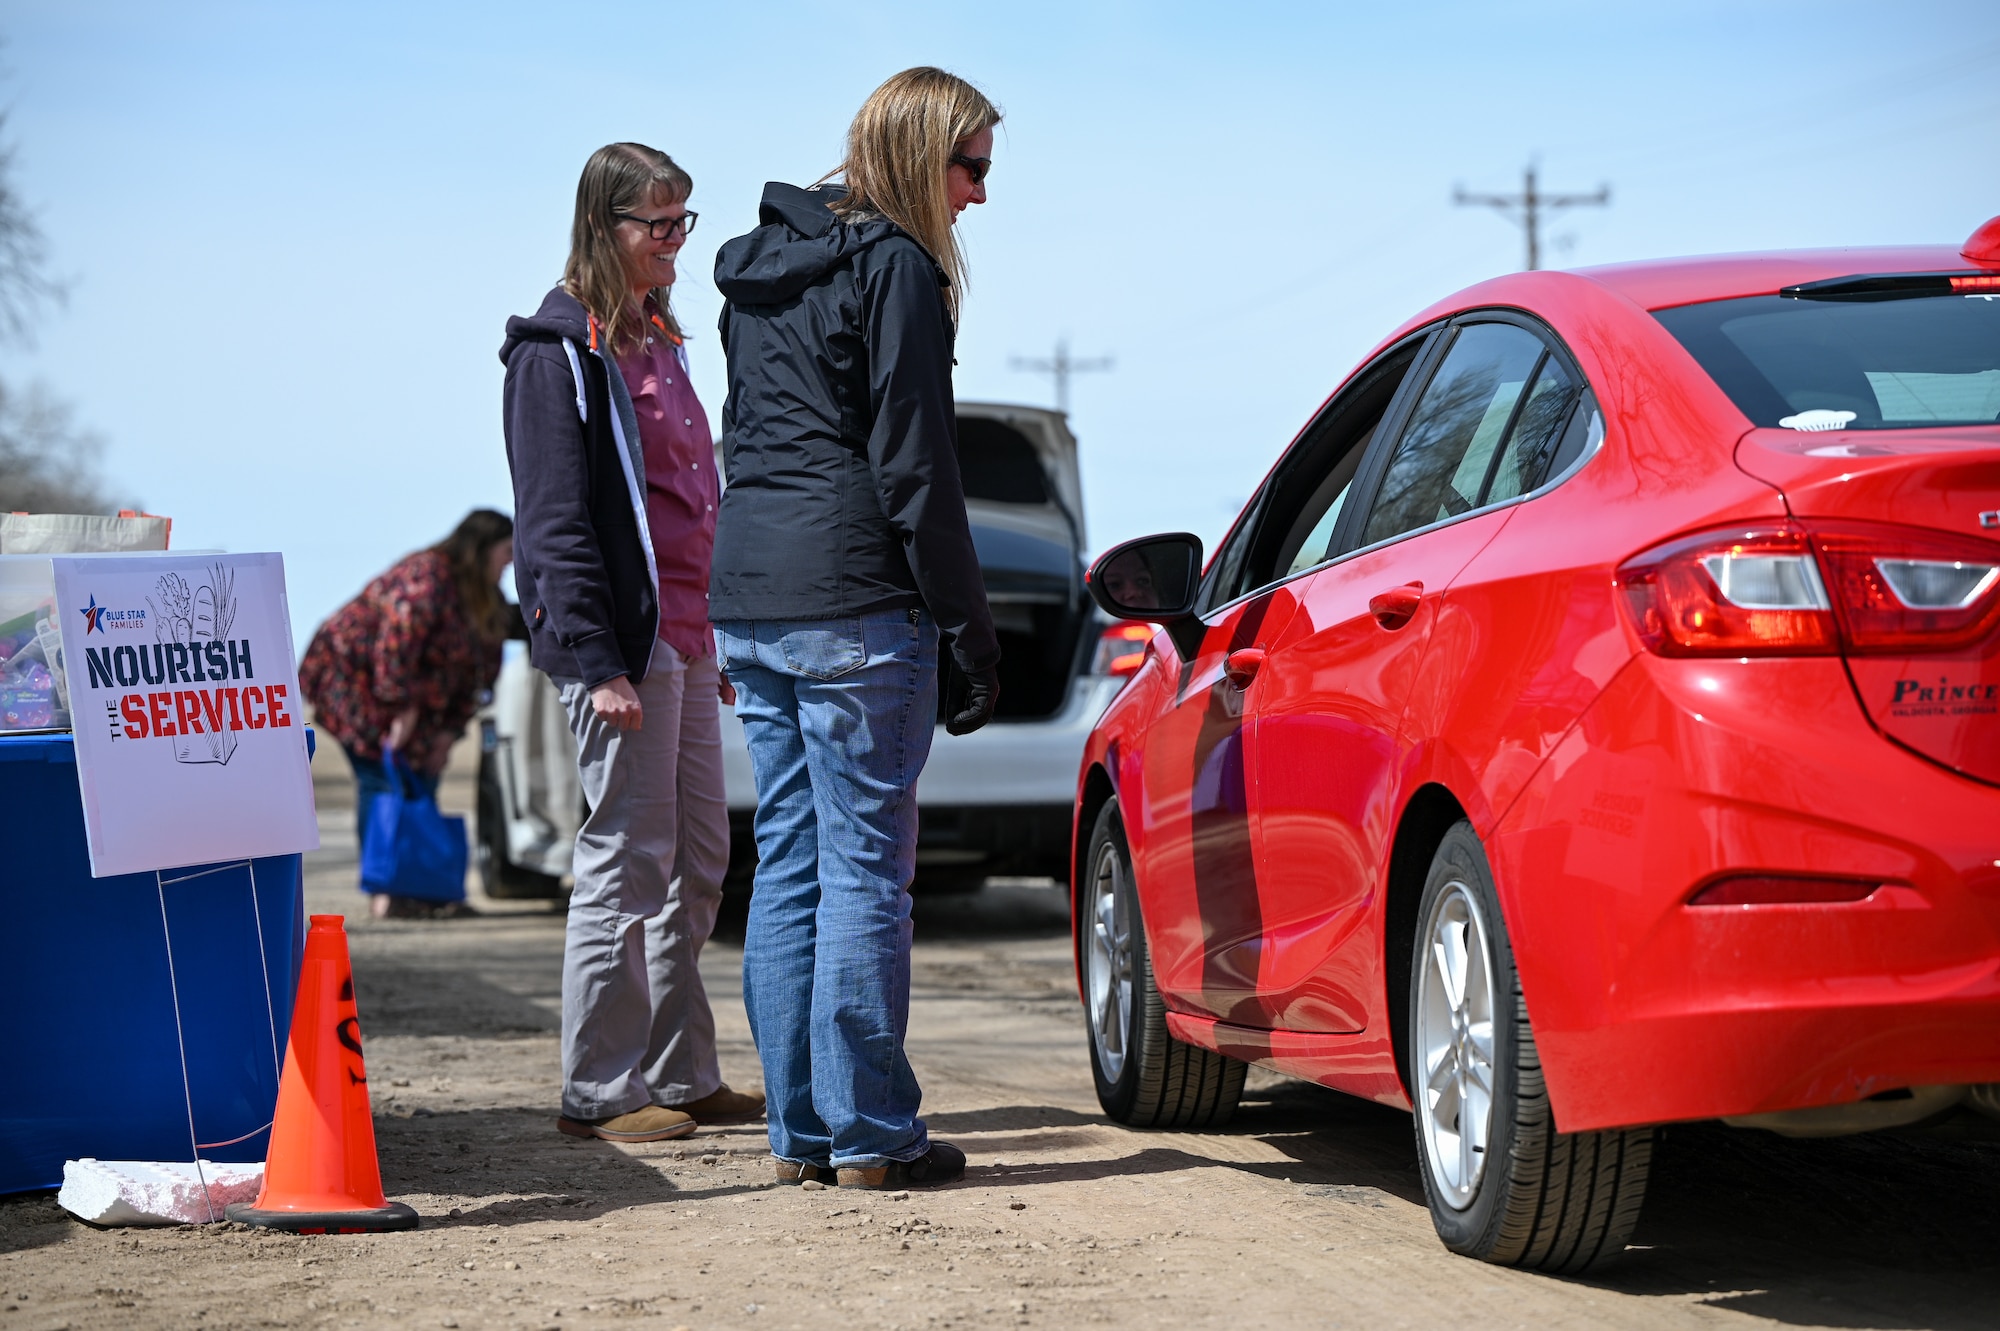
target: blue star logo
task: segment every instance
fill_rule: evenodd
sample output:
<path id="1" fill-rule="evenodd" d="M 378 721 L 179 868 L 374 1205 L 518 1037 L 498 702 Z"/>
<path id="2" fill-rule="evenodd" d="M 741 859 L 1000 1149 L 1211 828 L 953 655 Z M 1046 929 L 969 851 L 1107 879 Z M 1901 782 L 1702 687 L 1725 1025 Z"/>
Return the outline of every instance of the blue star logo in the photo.
<path id="1" fill-rule="evenodd" d="M 93 592 L 90 599 L 90 604 L 79 611 L 86 617 L 85 636 L 94 631 L 104 632 L 101 619 L 107 608 L 97 605 Z"/>

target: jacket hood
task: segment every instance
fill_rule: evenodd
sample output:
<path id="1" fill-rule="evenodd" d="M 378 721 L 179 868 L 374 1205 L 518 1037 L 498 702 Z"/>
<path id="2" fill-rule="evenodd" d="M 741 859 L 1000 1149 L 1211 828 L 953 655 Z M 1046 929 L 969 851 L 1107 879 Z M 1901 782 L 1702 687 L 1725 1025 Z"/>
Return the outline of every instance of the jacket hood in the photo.
<path id="1" fill-rule="evenodd" d="M 715 272 L 716 287 L 729 301 L 745 304 L 769 304 L 791 300 L 817 281 L 850 262 L 858 254 L 904 232 L 883 217 L 849 223 L 837 218 L 829 208 L 845 194 L 837 187 L 800 188 L 775 181 L 766 185 L 760 207 L 760 227 L 725 243 L 718 251 Z"/>
<path id="2" fill-rule="evenodd" d="M 587 313 L 579 301 L 557 284 L 544 298 L 535 315 L 509 317 L 506 326 L 506 337 L 499 354 L 501 361 L 507 363 L 513 351 L 521 342 L 568 338 L 577 342 L 580 347 L 588 345 L 589 333 Z"/>

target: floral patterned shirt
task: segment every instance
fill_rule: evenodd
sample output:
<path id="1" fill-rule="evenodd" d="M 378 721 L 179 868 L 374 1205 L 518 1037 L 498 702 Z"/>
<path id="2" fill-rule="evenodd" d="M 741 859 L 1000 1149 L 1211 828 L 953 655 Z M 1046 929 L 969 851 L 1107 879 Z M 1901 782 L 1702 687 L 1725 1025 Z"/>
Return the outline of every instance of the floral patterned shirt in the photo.
<path id="1" fill-rule="evenodd" d="M 318 628 L 300 666 L 301 689 L 315 708 L 314 720 L 355 756 L 379 762 L 382 740 L 395 716 L 413 704 L 419 710 L 416 727 L 401 756 L 412 769 L 434 778 L 443 771 L 449 750 L 496 679 L 501 665 L 501 644 L 477 633 L 463 607 L 445 555 L 427 549 L 406 557 L 376 579 Z"/>

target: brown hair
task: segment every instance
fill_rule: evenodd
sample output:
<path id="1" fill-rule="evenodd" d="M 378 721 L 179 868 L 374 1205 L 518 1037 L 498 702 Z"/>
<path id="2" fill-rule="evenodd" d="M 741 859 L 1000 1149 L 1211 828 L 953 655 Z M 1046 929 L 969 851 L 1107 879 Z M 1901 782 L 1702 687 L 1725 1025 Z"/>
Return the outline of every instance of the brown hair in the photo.
<path id="1" fill-rule="evenodd" d="M 645 145 L 630 142 L 609 144 L 595 151 L 585 164 L 578 183 L 569 255 L 562 285 L 602 326 L 608 343 L 603 350 L 614 353 L 637 343 L 645 331 L 644 315 L 631 299 L 632 283 L 623 254 L 614 237 L 618 214 L 643 206 L 657 194 L 667 203 L 683 203 L 691 194 L 692 180 L 668 155 Z M 658 315 L 676 339 L 684 335 L 670 308 L 670 288 L 656 288 L 650 293 Z"/>
<path id="2" fill-rule="evenodd" d="M 953 319 L 957 320 L 967 267 L 954 230 L 946 185 L 951 156 L 967 139 L 999 123 L 1003 113 L 968 81 L 935 67 L 917 67 L 894 75 L 869 96 L 849 126 L 844 163 L 830 175 L 843 175 L 848 194 L 834 209 L 845 218 L 872 212 L 888 218 L 920 244 L 945 273 L 950 283 L 946 295 Z"/>
<path id="3" fill-rule="evenodd" d="M 467 514 L 449 536 L 429 549 L 445 558 L 468 621 L 491 645 L 507 637 L 508 607 L 496 584 L 487 578 L 486 557 L 495 546 L 511 542 L 514 526 L 509 516 L 489 509 L 476 509 Z"/>

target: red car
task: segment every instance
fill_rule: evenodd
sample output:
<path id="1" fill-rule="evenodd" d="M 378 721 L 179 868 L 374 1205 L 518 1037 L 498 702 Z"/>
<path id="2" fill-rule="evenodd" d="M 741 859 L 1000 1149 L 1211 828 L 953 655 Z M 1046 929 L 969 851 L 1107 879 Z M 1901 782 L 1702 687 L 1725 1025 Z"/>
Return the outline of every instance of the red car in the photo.
<path id="1" fill-rule="evenodd" d="M 1099 1099 L 1113 1119 L 1146 1126 L 1212 1127 L 1232 1113 L 1250 1062 L 1412 1111 L 1429 1208 L 1448 1247 L 1493 1262 L 1575 1272 L 1622 1250 L 1640 1211 L 1656 1124 L 1712 1118 L 1804 1136 L 2000 1117 L 2000 217 L 1963 246 L 1705 257 L 1503 277 L 1471 288 L 1410 319 L 1349 376 L 1286 450 L 1204 569 L 1200 540 L 1181 533 L 1126 543 L 1099 558 L 1088 585 L 1107 613 L 1161 625 L 1142 665 L 1096 726 L 1080 769 L 1074 843 L 1075 944 Z"/>

